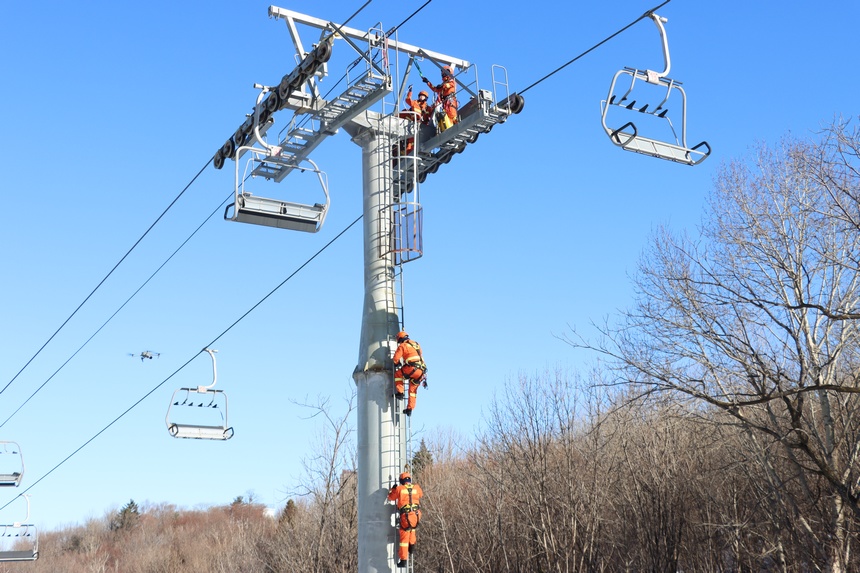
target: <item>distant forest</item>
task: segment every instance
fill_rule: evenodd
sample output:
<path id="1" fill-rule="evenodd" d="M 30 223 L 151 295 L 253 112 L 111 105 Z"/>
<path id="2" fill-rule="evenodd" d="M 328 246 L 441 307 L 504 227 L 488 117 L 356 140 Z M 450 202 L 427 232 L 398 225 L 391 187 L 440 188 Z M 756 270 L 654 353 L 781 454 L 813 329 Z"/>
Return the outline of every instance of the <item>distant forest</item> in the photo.
<path id="1" fill-rule="evenodd" d="M 636 296 L 629 307 L 599 326 L 599 339 L 586 339 L 573 329 L 563 338 L 573 347 L 599 357 L 590 372 L 550 371 L 483 383 L 498 390 L 477 437 L 435 435 L 419 442 L 412 463 L 414 479 L 425 490 L 414 571 L 459 573 L 680 572 L 790 573 L 860 571 L 860 464 L 860 135 L 850 121 L 837 120 L 808 140 L 787 138 L 773 146 L 760 145 L 747 157 L 721 166 L 698 236 L 656 230 L 633 278 Z M 140 507 L 133 501 L 104 519 L 41 534 L 38 562 L 0 566 L 0 571 L 123 573 L 357 572 L 356 481 L 349 412 L 341 420 L 329 416 L 327 450 L 308 463 L 305 486 L 272 518 L 251 498 L 204 510 L 181 510 L 169 505 Z"/>

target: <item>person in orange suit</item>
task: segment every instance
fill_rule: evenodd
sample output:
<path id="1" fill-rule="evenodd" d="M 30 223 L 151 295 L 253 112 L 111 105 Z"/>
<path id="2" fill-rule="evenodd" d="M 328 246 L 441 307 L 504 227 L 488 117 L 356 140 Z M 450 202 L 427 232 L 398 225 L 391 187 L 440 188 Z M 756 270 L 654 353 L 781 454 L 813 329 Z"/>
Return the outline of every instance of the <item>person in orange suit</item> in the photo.
<path id="1" fill-rule="evenodd" d="M 420 91 L 417 100 L 412 100 L 412 87 L 410 84 L 405 99 L 406 107 L 400 113 L 398 117 L 412 121 L 417 121 L 424 125 L 428 125 L 432 115 L 432 108 L 428 106 L 428 101 L 429 94 L 425 91 Z M 395 154 L 400 156 L 409 155 L 414 148 L 414 136 L 411 136 L 400 142 L 399 147 L 395 150 Z"/>
<path id="2" fill-rule="evenodd" d="M 409 379 L 409 390 L 407 406 L 403 411 L 406 415 L 411 415 L 416 403 L 417 393 L 419 386 L 427 387 L 426 376 L 427 367 L 424 362 L 420 345 L 415 341 L 411 340 L 407 332 L 402 331 L 397 334 L 398 346 L 393 357 L 395 368 L 394 376 L 395 394 L 396 399 L 404 399 L 405 379 Z"/>
<path id="3" fill-rule="evenodd" d="M 412 100 L 412 87 L 410 84 L 405 98 L 405 102 L 407 107 L 402 110 L 400 114 L 401 118 L 413 120 L 417 118 L 422 124 L 429 124 L 431 110 L 428 105 L 428 100 L 429 94 L 425 91 L 420 91 L 417 100 Z"/>
<path id="4" fill-rule="evenodd" d="M 413 553 L 417 541 L 416 530 L 421 520 L 420 500 L 423 495 L 420 485 L 412 484 L 411 475 L 407 472 L 402 472 L 399 477 L 399 484 L 392 485 L 387 499 L 395 502 L 399 515 L 399 535 L 398 562 L 397 566 L 401 568 L 406 567 L 409 555 Z"/>
<path id="5" fill-rule="evenodd" d="M 435 93 L 445 112 L 437 123 L 439 128 L 440 133 L 458 122 L 458 103 L 456 97 L 456 82 L 453 76 L 453 72 L 450 66 L 445 66 L 441 69 L 442 83 L 435 87 L 425 76 L 421 78 L 430 88 Z"/>

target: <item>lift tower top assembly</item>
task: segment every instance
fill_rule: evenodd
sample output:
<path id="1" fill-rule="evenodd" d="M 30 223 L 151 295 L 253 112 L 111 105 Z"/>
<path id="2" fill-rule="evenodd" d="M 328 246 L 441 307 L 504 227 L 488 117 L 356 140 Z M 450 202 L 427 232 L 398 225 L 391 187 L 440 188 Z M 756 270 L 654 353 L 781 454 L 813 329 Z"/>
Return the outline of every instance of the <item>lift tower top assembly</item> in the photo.
<path id="1" fill-rule="evenodd" d="M 271 5 L 268 16 L 285 22 L 296 49 L 296 66 L 275 85 L 255 85 L 259 91 L 256 103 L 241 125 L 214 154 L 214 166 L 220 170 L 229 158 L 235 162 L 235 202 L 226 209 L 224 219 L 285 229 L 314 232 L 320 230 L 329 207 L 327 180 L 309 156 L 316 147 L 343 128 L 362 151 L 364 278 L 365 289 L 358 361 L 353 375 L 357 388 L 358 492 L 358 573 L 396 571 L 395 545 L 396 531 L 392 506 L 386 503 L 387 491 L 408 462 L 409 422 L 393 397 L 393 355 L 396 333 L 402 329 L 402 299 L 398 299 L 397 278 L 402 275 L 402 265 L 423 255 L 419 185 L 479 137 L 524 107 L 522 96 L 508 92 L 506 70 L 494 65 L 488 90 L 479 88 L 476 69 L 470 62 L 401 42 L 378 25 L 366 32 Z M 458 123 L 441 132 L 398 110 L 410 70 L 419 61 L 428 69 L 452 68 L 460 102 Z M 262 197 L 249 192 L 251 185 L 283 182 L 290 173 L 315 172 L 323 186 L 326 202 L 310 204 Z M 344 55 L 345 87 L 339 82 L 324 96 L 319 90 L 335 55 Z M 317 42 L 307 51 L 299 35 L 299 25 L 319 31 Z M 270 143 L 268 136 L 274 132 L 275 114 L 285 109 L 294 113 Z M 402 59 L 406 61 L 399 90 L 394 90 Z M 244 160 L 244 176 L 240 176 L 240 163 Z M 379 103 L 380 111 L 369 109 Z"/>

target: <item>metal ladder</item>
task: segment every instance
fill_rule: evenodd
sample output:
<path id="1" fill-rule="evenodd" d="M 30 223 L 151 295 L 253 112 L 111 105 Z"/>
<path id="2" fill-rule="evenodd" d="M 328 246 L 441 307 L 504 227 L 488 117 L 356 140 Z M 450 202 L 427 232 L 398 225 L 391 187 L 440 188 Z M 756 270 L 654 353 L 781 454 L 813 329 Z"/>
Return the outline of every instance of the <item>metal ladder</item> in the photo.
<path id="1" fill-rule="evenodd" d="M 327 137 L 336 133 L 339 128 L 372 106 L 387 93 L 391 91 L 391 77 L 375 73 L 373 67 L 369 67 L 362 75 L 340 95 L 310 112 L 298 123 L 294 117 L 288 130 L 277 146 L 281 153 L 264 158 L 252 172 L 252 176 L 260 176 L 279 182 L 308 157 L 313 150 Z M 305 127 L 310 120 L 311 126 L 318 125 L 317 130 Z"/>

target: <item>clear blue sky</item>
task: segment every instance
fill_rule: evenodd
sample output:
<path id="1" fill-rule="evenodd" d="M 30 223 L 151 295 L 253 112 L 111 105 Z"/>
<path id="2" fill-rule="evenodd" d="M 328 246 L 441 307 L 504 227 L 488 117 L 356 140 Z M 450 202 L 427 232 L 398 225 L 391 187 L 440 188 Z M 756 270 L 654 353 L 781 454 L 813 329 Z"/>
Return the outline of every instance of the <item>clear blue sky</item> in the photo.
<path id="1" fill-rule="evenodd" d="M 756 141 L 777 142 L 787 131 L 805 137 L 838 114 L 856 115 L 855 35 L 860 9 L 856 2 L 699 2 L 675 0 L 659 12 L 666 17 L 674 78 L 683 82 L 688 94 L 688 143 L 707 140 L 715 151 L 702 165 L 692 168 L 622 151 L 611 144 L 600 126 L 600 105 L 614 73 L 623 66 L 663 69 L 658 33 L 646 20 L 527 92 L 525 110 L 462 153 L 422 185 L 425 256 L 406 267 L 406 326 L 423 345 L 430 368 L 430 390 L 421 392 L 413 423 L 427 435 L 448 430 L 472 437 L 494 392 L 508 379 L 557 367 L 577 369 L 591 361 L 557 339 L 572 325 L 583 331 L 631 302 L 630 275 L 651 232 L 660 224 L 695 233 L 707 193 L 720 164 L 745 155 Z M 0 230 L 5 269 L 0 286 L 0 388 L 16 374 L 235 130 L 257 97 L 252 83 L 275 83 L 293 67 L 293 46 L 283 22 L 267 18 L 268 1 L 200 2 L 9 2 L 0 23 L 4 59 L 0 151 L 6 212 Z M 293 402 L 330 396 L 337 414 L 353 385 L 363 298 L 361 233 L 357 225 L 218 342 L 219 385 L 228 394 L 235 437 L 227 443 L 172 439 L 163 420 L 174 388 L 209 383 L 212 367 L 205 353 L 31 490 L 34 523 L 48 529 L 100 516 L 130 500 L 193 507 L 227 503 L 250 491 L 267 506 L 280 507 L 302 474 L 301 459 L 312 453 L 321 423 Z M 321 146 L 313 158 L 329 175 L 332 205 L 324 230 L 314 235 L 225 222 L 219 212 L 93 341 L 0 430 L 0 439 L 18 441 L 27 459 L 23 488 L 31 485 L 194 355 L 360 214 L 360 149 L 342 132 Z M 659 1 L 622 0 L 614 3 L 502 2 L 487 4 L 435 0 L 399 31 L 400 40 L 474 62 L 485 82 L 494 63 L 506 66 L 512 89 L 521 89 L 624 26 Z M 56 338 L 0 397 L 1 423 L 79 347 L 232 191 L 232 170 L 208 168 Z M 396 26 L 423 2 L 375 0 L 349 23 L 359 29 Z M 354 13 L 363 1 L 299 2 L 278 5 L 339 23 Z M 336 43 L 330 80 L 339 78 L 350 51 L 343 42 Z M 0 521 L 21 519 L 22 504 L 0 511 Z M 150 349 L 162 357 L 144 363 L 127 355 Z M 0 506 L 19 493 L 3 491 Z"/>

